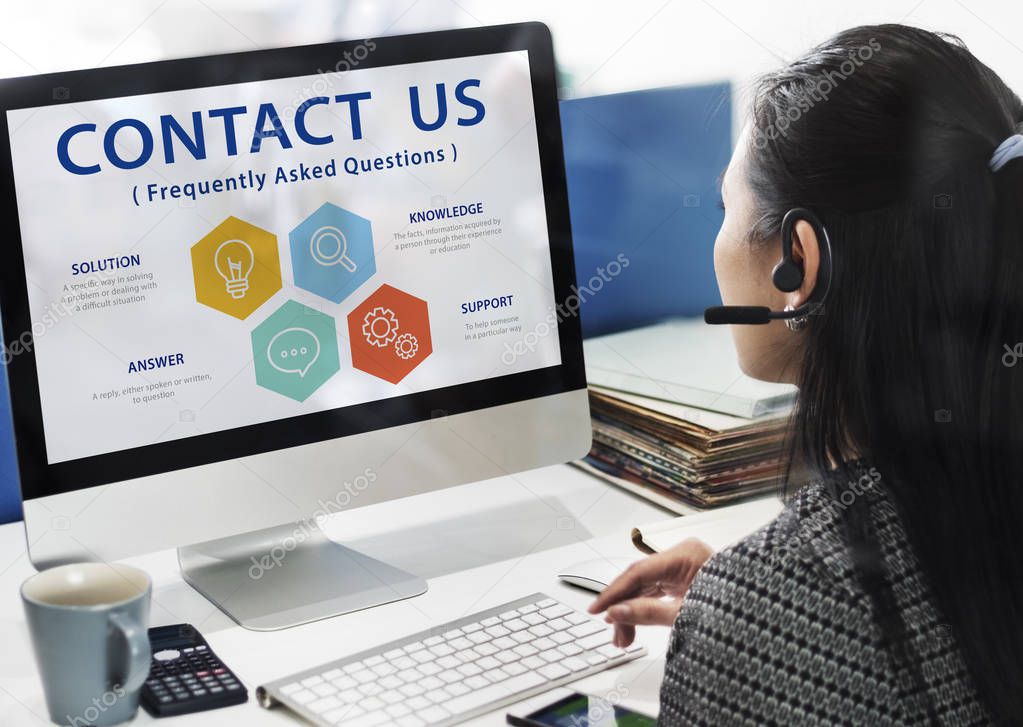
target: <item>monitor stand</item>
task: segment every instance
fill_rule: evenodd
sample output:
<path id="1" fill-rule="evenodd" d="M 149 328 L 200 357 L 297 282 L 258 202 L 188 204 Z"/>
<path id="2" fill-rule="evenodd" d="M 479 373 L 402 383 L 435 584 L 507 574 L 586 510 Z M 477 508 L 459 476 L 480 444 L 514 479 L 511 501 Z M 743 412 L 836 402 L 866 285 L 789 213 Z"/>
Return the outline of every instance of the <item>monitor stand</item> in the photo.
<path id="1" fill-rule="evenodd" d="M 274 527 L 178 548 L 178 560 L 184 580 L 244 628 L 260 631 L 277 630 L 419 595 L 429 588 L 425 580 L 332 541 L 309 521 Z"/>

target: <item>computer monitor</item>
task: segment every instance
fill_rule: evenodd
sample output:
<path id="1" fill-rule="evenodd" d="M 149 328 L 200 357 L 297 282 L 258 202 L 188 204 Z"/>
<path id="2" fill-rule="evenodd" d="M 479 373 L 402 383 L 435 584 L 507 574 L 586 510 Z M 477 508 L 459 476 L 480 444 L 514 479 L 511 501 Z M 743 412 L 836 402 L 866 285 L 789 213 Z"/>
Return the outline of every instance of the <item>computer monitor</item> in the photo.
<path id="1" fill-rule="evenodd" d="M 176 546 L 185 579 L 245 627 L 268 630 L 422 593 L 425 581 L 324 539 L 316 523 L 328 513 L 572 459 L 588 451 L 590 435 L 551 39 L 545 26 L 533 23 L 363 40 L 44 75 L 0 81 L 0 198 L 6 222 L 0 297 L 24 514 L 31 560 L 39 569 L 76 560 L 110 560 Z"/>

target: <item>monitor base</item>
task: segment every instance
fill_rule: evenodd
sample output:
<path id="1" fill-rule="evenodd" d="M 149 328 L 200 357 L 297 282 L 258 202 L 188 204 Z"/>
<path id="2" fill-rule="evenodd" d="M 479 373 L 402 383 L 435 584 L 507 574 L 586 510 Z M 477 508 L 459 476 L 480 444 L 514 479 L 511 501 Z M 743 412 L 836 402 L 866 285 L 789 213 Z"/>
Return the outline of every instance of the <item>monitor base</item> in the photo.
<path id="1" fill-rule="evenodd" d="M 245 629 L 260 631 L 278 630 L 419 595 L 429 588 L 425 580 L 332 541 L 311 523 L 295 523 L 178 548 L 178 559 L 183 579 Z"/>

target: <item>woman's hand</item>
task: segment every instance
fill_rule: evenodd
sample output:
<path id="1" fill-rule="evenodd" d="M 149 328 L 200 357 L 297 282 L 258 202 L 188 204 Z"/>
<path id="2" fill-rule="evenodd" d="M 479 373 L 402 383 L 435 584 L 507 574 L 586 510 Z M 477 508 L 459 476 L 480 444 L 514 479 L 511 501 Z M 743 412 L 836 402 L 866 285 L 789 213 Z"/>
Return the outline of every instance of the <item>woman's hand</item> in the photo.
<path id="1" fill-rule="evenodd" d="M 607 610 L 606 621 L 615 626 L 614 645 L 624 647 L 634 642 L 636 625 L 672 625 L 677 617 L 684 596 L 700 568 L 713 554 L 713 550 L 701 541 L 691 538 L 668 550 L 632 564 L 602 592 L 588 609 L 590 613 L 597 614 Z"/>

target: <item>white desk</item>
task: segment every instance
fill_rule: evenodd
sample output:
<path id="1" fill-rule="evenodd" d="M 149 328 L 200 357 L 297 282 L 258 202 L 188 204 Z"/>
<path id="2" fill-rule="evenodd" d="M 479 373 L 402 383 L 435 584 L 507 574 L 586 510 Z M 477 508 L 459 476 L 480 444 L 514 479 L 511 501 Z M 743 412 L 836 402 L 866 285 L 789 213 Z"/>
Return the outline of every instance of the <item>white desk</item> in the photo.
<path id="1" fill-rule="evenodd" d="M 146 570 L 153 578 L 152 625 L 188 622 L 199 628 L 217 652 L 249 688 L 248 704 L 173 719 L 171 723 L 191 727 L 305 724 L 285 711 L 260 709 L 251 695 L 256 685 L 540 590 L 582 609 L 592 600 L 590 594 L 556 581 L 557 568 L 598 557 L 641 557 L 629 540 L 631 526 L 672 517 L 669 513 L 568 466 L 557 466 L 430 493 L 333 515 L 325 529 L 330 536 L 365 553 L 426 577 L 430 591 L 419 597 L 278 632 L 253 632 L 240 628 L 181 580 L 174 551 L 155 553 L 128 561 Z M 31 649 L 19 593 L 20 583 L 35 571 L 27 559 L 22 524 L 0 526 L 0 725 L 7 727 L 42 727 L 50 724 Z M 628 693 L 623 702 L 649 714 L 656 714 L 668 628 L 641 628 L 638 639 L 650 650 L 647 657 L 576 683 L 578 690 L 597 694 Z M 466 723 L 473 725 L 504 725 L 504 709 Z M 698 535 L 716 547 L 713 530 L 701 529 Z M 133 724 L 156 723 L 141 709 Z"/>

